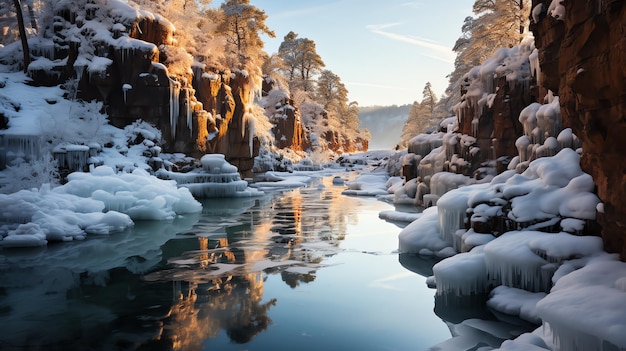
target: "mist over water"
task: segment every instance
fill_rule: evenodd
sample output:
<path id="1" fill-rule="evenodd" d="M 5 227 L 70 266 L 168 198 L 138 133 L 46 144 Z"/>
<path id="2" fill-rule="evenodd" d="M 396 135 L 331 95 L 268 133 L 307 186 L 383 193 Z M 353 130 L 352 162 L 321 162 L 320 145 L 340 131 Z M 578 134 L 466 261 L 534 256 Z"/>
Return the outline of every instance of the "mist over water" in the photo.
<path id="1" fill-rule="evenodd" d="M 400 141 L 404 124 L 408 118 L 408 114 L 411 104 L 398 106 L 394 105 L 390 106 L 371 106 L 359 107 L 359 117 L 360 123 L 359 128 L 363 128 L 367 127 L 371 133 L 371 137 L 369 145 L 369 150 L 386 150 L 393 149 L 398 142 Z"/>

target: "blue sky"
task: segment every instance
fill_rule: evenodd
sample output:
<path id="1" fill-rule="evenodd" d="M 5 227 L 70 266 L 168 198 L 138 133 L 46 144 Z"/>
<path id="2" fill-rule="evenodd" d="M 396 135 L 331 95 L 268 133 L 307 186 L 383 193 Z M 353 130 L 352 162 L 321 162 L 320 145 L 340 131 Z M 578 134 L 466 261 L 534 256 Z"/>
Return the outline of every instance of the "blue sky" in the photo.
<path id="1" fill-rule="evenodd" d="M 470 15 L 474 0 L 419 1 L 399 0 L 374 1 L 368 0 L 318 0 L 314 1 L 292 0 L 251 0 L 251 4 L 265 11 L 268 16 L 265 24 L 276 33 L 276 39 L 265 38 L 265 50 L 270 54 L 276 52 L 285 35 L 292 30 L 300 37 L 315 41 L 318 54 L 323 58 L 327 68 L 340 77 L 348 89 L 350 101 L 357 101 L 360 106 L 406 104 L 421 100 L 422 90 L 426 82 L 430 81 L 436 93 L 442 95 L 447 85 L 446 75 L 452 72 L 455 55 L 451 49 L 460 34 L 464 18 Z"/>

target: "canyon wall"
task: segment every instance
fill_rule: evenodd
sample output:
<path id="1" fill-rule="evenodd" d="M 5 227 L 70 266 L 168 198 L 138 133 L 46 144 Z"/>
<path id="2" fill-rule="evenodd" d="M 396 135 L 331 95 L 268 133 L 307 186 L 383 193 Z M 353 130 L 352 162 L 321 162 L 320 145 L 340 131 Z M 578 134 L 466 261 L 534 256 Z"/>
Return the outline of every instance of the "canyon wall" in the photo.
<path id="1" fill-rule="evenodd" d="M 510 80 L 503 76 L 495 76 L 491 85 L 495 87 L 491 102 L 480 107 L 478 101 L 472 101 L 467 95 L 467 91 L 462 87 L 461 94 L 467 103 L 462 103 L 457 112 L 459 127 L 459 133 L 472 136 L 476 139 L 475 146 L 479 148 L 480 152 L 465 158 L 472 163 L 471 173 L 484 162 L 490 160 L 501 160 L 497 162 L 498 172 L 506 170 L 507 162 L 519 153 L 515 146 L 515 142 L 523 133 L 523 127 L 519 120 L 519 114 L 529 104 L 536 101 L 535 88 L 526 80 Z M 456 153 L 460 155 L 470 155 L 466 150 L 462 150 L 463 143 L 458 143 Z"/>
<path id="2" fill-rule="evenodd" d="M 140 11 L 118 4 L 111 8 L 94 9 L 90 4 L 79 3 L 58 3 L 54 9 L 54 21 L 40 36 L 30 41 L 32 62 L 28 70 L 33 85 L 44 86 L 64 85 L 70 98 L 88 101 L 97 100 L 103 102 L 105 111 L 112 125 L 122 128 L 142 119 L 162 131 L 161 149 L 167 153 L 182 153 L 197 158 L 207 153 L 220 153 L 225 155 L 227 161 L 236 166 L 244 177 L 251 176 L 255 157 L 259 155 L 261 142 L 258 138 L 254 123 L 258 113 L 255 100 L 257 87 L 268 93 L 272 86 L 248 74 L 246 70 L 233 70 L 195 61 L 175 40 L 175 27 L 162 16 Z M 323 143 L 318 147 L 323 151 L 330 150 L 336 153 L 367 151 L 368 140 L 332 130 L 319 130 L 318 126 L 305 126 L 294 101 L 287 97 L 281 103 L 279 116 L 268 114 L 274 136 L 269 144 L 280 149 L 289 148 L 300 153 L 313 149 L 310 136 L 313 132 Z"/>
<path id="3" fill-rule="evenodd" d="M 597 218 L 601 228 L 606 251 L 620 253 L 622 260 L 626 260 L 626 165 L 620 140 L 626 136 L 626 35 L 626 2 L 619 0 L 563 1 L 561 11 L 556 11 L 550 0 L 533 0 L 532 7 L 531 29 L 535 37 L 535 44 L 539 51 L 539 62 L 541 69 L 541 82 L 544 87 L 553 91 L 559 98 L 564 126 L 571 128 L 582 141 L 583 149 L 581 165 L 585 172 L 591 174 L 597 187 L 597 192 L 603 203 L 603 208 L 599 208 Z"/>
<path id="4" fill-rule="evenodd" d="M 48 86 L 64 84 L 72 98 L 88 101 L 95 100 L 103 101 L 110 123 L 121 128 L 141 119 L 153 125 L 162 131 L 163 138 L 161 146 L 164 152 L 185 154 L 198 158 L 207 153 L 222 153 L 230 163 L 236 165 L 244 176 L 249 176 L 260 144 L 254 135 L 247 109 L 253 103 L 251 91 L 255 83 L 245 71 L 218 70 L 199 64 L 172 72 L 167 66 L 168 47 L 179 51 L 173 39 L 175 29 L 168 20 L 158 15 L 115 18 L 119 21 L 108 28 L 102 25 L 93 25 L 105 19 L 95 17 L 96 13 L 85 7 L 67 5 L 56 9 L 54 23 L 42 38 L 30 42 L 33 62 L 29 67 L 28 74 L 33 80 L 33 85 Z"/>

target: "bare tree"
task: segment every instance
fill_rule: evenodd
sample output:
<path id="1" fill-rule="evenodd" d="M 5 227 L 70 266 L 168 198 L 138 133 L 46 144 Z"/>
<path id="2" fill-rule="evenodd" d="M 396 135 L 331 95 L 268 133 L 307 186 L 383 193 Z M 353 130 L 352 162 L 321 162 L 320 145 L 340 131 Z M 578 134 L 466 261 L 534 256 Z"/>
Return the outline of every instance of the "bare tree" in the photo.
<path id="1" fill-rule="evenodd" d="M 16 11 L 16 15 L 19 29 L 21 43 L 22 43 L 23 56 L 24 64 L 24 72 L 26 73 L 30 64 L 30 53 L 29 49 L 28 40 L 26 33 L 24 22 L 24 19 L 21 6 L 20 0 L 13 0 Z"/>

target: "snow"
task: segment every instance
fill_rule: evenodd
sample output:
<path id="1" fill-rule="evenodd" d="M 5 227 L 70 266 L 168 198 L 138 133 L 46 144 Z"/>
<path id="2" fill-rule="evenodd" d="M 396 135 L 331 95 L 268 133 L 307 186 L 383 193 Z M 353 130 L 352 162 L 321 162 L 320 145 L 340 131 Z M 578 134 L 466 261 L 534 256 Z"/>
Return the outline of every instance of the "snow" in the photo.
<path id="1" fill-rule="evenodd" d="M 436 283 L 437 294 L 441 295 L 450 294 L 457 296 L 476 294 L 486 292 L 488 286 L 487 271 L 483 254 L 478 252 L 468 252 L 455 255 L 438 263 L 433 266 L 433 272 L 435 277 Z"/>
<path id="2" fill-rule="evenodd" d="M 379 218 L 389 221 L 396 222 L 404 222 L 409 223 L 413 222 L 422 216 L 422 213 L 415 213 L 395 211 L 390 210 L 388 211 L 383 211 L 379 213 Z"/>
<path id="3" fill-rule="evenodd" d="M 424 210 L 423 214 L 416 220 L 405 227 L 399 234 L 399 252 L 404 253 L 417 253 L 429 255 L 435 255 L 451 245 L 441 238 L 438 223 L 439 219 L 437 207 L 431 207 Z"/>
<path id="4" fill-rule="evenodd" d="M 387 184 L 389 177 L 386 173 L 367 173 L 359 175 L 354 181 L 346 182 L 348 189 L 342 192 L 343 195 L 371 196 L 382 195 L 388 195 Z"/>
<path id="5" fill-rule="evenodd" d="M 544 139 L 553 148 L 565 147 L 553 156 L 546 156 L 530 161 L 522 174 L 509 170 L 495 177 L 488 183 L 461 186 L 442 195 L 435 206 L 428 208 L 400 232 L 398 242 L 399 252 L 443 257 L 451 256 L 433 266 L 434 277 L 428 281 L 434 285 L 441 296 L 463 296 L 491 292 L 487 305 L 500 313 L 517 316 L 534 324 L 543 323 L 544 327 L 501 345 L 501 350 L 523 350 L 622 349 L 626 347 L 626 320 L 623 315 L 623 307 L 626 302 L 626 265 L 603 251 L 602 239 L 597 236 L 581 236 L 587 225 L 602 209 L 602 204 L 594 193 L 595 187 L 591 176 L 580 169 L 580 154 L 570 148 L 574 138 L 569 129 Z M 509 221 L 503 233 L 478 233 L 468 225 L 479 223 L 495 223 L 498 217 Z M 456 344 L 470 342 L 468 338 L 458 336 L 445 343 Z M 517 141 L 517 147 L 522 150 L 531 142 L 526 136 Z M 534 106 L 532 111 L 538 111 L 541 106 Z"/>
<path id="6" fill-rule="evenodd" d="M 16 223 L 7 227 L 18 225 L 15 229 L 0 229 L 3 239 L 0 243 L 5 246 L 31 246 L 36 243 L 45 244 L 44 239 L 48 241 L 66 241 L 75 239 L 82 240 L 86 234 L 107 234 L 125 229 L 133 225 L 133 220 L 171 220 L 182 214 L 195 213 L 201 211 L 201 206 L 186 189 L 178 189 L 175 183 L 157 179 L 139 168 L 130 173 L 115 174 L 114 170 L 107 166 L 100 166 L 91 173 L 76 172 L 69 175 L 67 184 L 52 189 L 44 185 L 40 189 L 24 190 L 8 195 L 0 194 L 0 203 L 5 210 L 0 217 L 1 222 Z"/>
<path id="7" fill-rule="evenodd" d="M 543 3 L 539 3 L 532 9 L 531 14 L 532 18 L 534 23 L 538 23 L 540 19 L 539 17 L 543 12 L 545 8 L 545 6 Z"/>
<path id="8" fill-rule="evenodd" d="M 391 192 L 397 200 L 407 196 L 437 205 L 415 213 L 384 211 L 378 216 L 390 221 L 410 223 L 398 234 L 398 252 L 447 258 L 432 267 L 437 295 L 467 295 L 491 292 L 487 305 L 497 311 L 544 325 L 543 329 L 502 344 L 505 350 L 562 349 L 626 349 L 626 265 L 603 251 L 601 237 L 579 236 L 604 208 L 596 194 L 593 179 L 580 168 L 579 140 L 570 129 L 562 129 L 558 96 L 548 95 L 547 104 L 531 103 L 519 116 L 525 134 L 514 143 L 520 154 L 511 169 L 482 184 L 470 185 L 469 177 L 442 171 L 445 163 L 461 166 L 464 161 L 452 154 L 457 143 L 471 145 L 476 139 L 453 133 L 459 118 L 451 116 L 440 123 L 448 133 L 421 134 L 411 139 L 401 165 L 418 164 L 421 182 L 390 177 L 386 172 L 363 172 L 350 182 L 338 177 L 335 186 L 345 186 L 344 195 L 373 196 L 387 199 Z M 37 88 L 27 87 L 25 74 L 2 72 L 3 94 L 0 98 L 0 113 L 9 118 L 9 129 L 0 131 L 0 170 L 15 160 L 38 161 L 43 142 L 53 143 L 62 163 L 74 171 L 87 167 L 93 141 L 96 145 L 114 144 L 97 155 L 104 165 L 91 165 L 90 171 L 70 173 L 67 184 L 55 187 L 48 184 L 0 196 L 0 247 L 40 247 L 56 241 L 84 240 L 88 235 L 105 235 L 126 230 L 139 220 L 154 220 L 166 223 L 203 210 L 195 197 L 260 196 L 264 191 L 309 186 L 313 172 L 269 172 L 251 186 L 240 178 L 237 168 L 226 161 L 224 155 L 205 155 L 200 161 L 202 168 L 184 174 L 162 170 L 157 173 L 163 180 L 151 175 L 142 153 L 147 150 L 161 151 L 153 141 L 161 139 L 159 132 L 139 123 L 123 131 L 104 125 L 99 105 L 82 104 L 79 112 L 96 122 L 76 126 L 70 118 L 51 121 L 50 115 L 68 115 L 76 105 L 68 103 L 61 87 Z M 495 77 L 528 82 L 533 75 L 540 85 L 541 74 L 537 48 L 527 39 L 518 47 L 499 49 L 492 58 L 467 73 L 469 84 L 465 100 L 457 106 L 474 108 L 477 116 L 493 102 Z M 157 48 L 152 44 L 122 36 L 114 40 L 108 30 L 126 32 L 126 25 L 138 18 L 150 16 L 174 31 L 174 26 L 162 17 L 134 9 L 121 1 L 109 0 L 107 5 L 116 20 L 106 25 L 90 21 L 83 27 L 95 32 L 95 38 L 121 48 L 123 60 L 139 51 L 147 53 Z M 112 63 L 111 59 L 81 52 L 74 65 L 77 73 L 103 74 Z M 180 83 L 171 79 L 169 97 L 171 134 L 175 137 L 180 115 Z M 31 64 L 31 69 L 50 69 L 61 63 L 55 61 L 50 47 L 43 44 L 33 49 L 42 55 Z M 474 343 L 478 331 L 491 328 L 487 323 L 469 319 L 454 331 L 473 329 L 475 334 L 453 340 L 449 344 Z M 245 112 L 242 137 L 248 127 L 251 155 L 258 122 L 253 111 Z M 552 0 L 546 13 L 561 21 L 566 16 L 562 0 Z M 504 232 L 479 233 L 480 224 L 493 223 L 495 219 L 504 221 Z M 266 260 L 254 265 L 253 271 L 296 263 L 291 261 L 275 262 Z M 141 135 L 146 139 L 142 145 L 126 145 L 130 135 Z M 241 268 L 241 265 L 217 265 L 217 275 Z M 545 9 L 542 3 L 532 9 L 532 19 L 537 23 Z M 192 105 L 185 105 L 186 126 L 191 130 Z M 351 166 L 368 162 L 364 155 L 349 158 Z M 272 91 L 274 104 L 289 95 Z M 122 239 L 110 252 L 128 250 Z M 197 260 L 177 260 L 171 264 L 195 264 Z M 84 125 L 96 126 L 96 131 L 87 135 Z M 125 100 L 131 85 L 121 85 Z M 113 262 L 129 255 L 110 255 Z M 471 121 L 476 135 L 480 120 Z M 554 346 L 544 340 L 546 334 L 553 338 Z M 154 68 L 167 70 L 162 64 L 153 63 Z M 149 240 L 140 246 L 152 247 Z M 303 161 L 302 167 L 314 166 Z M 292 272 L 305 268 L 291 267 Z"/>
<path id="9" fill-rule="evenodd" d="M 564 20 L 565 14 L 566 13 L 565 8 L 562 4 L 563 0 L 552 0 L 548 8 L 547 12 L 548 14 L 556 19 L 560 20 Z"/>
<path id="10" fill-rule="evenodd" d="M 603 349 L 603 343 L 609 342 L 620 349 L 626 348 L 626 320 L 623 313 L 626 302 L 626 294 L 623 283 L 626 278 L 626 264 L 618 261 L 614 255 L 598 255 L 583 267 L 559 279 L 548 296 L 537 303 L 538 314 L 552 331 L 555 344 L 559 345 L 561 350 L 577 349 Z"/>
<path id="11" fill-rule="evenodd" d="M 265 195 L 262 191 L 249 187 L 247 181 L 241 179 L 237 167 L 226 161 L 224 154 L 205 154 L 200 160 L 202 168 L 185 173 L 167 171 L 163 169 L 157 171 L 157 175 L 161 178 L 175 180 L 179 187 L 188 189 L 195 198 L 239 197 L 248 197 Z"/>

